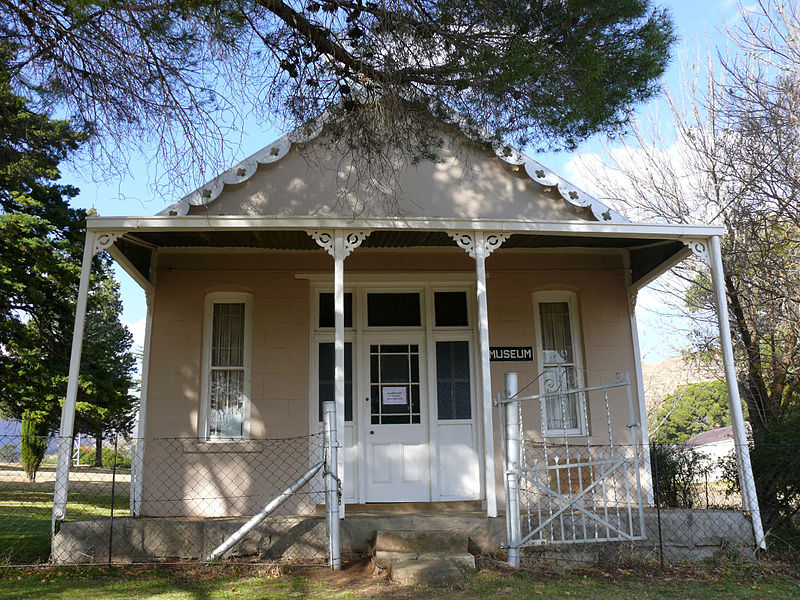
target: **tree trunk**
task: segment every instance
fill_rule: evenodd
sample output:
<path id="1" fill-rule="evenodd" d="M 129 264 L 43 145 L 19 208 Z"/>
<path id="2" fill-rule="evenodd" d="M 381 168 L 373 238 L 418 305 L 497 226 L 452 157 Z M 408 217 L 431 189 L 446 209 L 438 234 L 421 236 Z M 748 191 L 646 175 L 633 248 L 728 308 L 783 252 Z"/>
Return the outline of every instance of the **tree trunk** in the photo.
<path id="1" fill-rule="evenodd" d="M 98 431 L 100 432 L 95 432 L 95 448 L 94 467 L 102 467 L 102 456 L 103 442 L 102 431 Z"/>
<path id="2" fill-rule="evenodd" d="M 739 339 L 744 347 L 747 369 L 747 373 L 739 384 L 740 394 L 747 404 L 749 414 L 748 418 L 754 430 L 767 426 L 772 415 L 772 408 L 769 404 L 769 395 L 762 373 L 760 350 L 757 344 L 754 340 L 748 327 L 743 308 L 731 275 L 725 274 L 724 278 L 729 309 L 734 321 L 730 325 L 734 339 Z"/>

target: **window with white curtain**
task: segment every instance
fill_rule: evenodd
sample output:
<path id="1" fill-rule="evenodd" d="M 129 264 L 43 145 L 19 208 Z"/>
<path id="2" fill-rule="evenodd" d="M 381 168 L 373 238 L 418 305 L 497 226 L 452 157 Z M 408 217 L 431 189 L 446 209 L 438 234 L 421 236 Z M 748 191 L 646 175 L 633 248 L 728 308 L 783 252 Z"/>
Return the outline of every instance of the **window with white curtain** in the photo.
<path id="1" fill-rule="evenodd" d="M 543 398 L 544 435 L 580 435 L 585 434 L 584 408 L 580 394 L 561 393 L 581 386 L 580 339 L 577 318 L 577 305 L 575 293 L 560 290 L 534 293 L 534 315 L 537 334 L 537 354 L 539 371 L 543 373 L 540 382 L 541 394 L 551 394 Z"/>
<path id="2" fill-rule="evenodd" d="M 203 359 L 203 375 L 204 383 L 202 392 L 201 429 L 208 440 L 240 440 L 249 438 L 249 411 L 251 347 L 252 295 L 243 293 L 216 292 L 206 296 Z"/>

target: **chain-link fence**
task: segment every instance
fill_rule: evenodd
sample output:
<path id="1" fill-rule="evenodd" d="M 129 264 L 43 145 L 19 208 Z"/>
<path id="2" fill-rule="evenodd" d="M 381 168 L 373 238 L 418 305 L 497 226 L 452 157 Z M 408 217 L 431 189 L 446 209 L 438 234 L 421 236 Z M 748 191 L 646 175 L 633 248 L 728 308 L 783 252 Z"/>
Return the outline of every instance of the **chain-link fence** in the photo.
<path id="1" fill-rule="evenodd" d="M 58 441 L 55 437 L 21 439 L 19 434 L 0 436 L 0 561 L 6 565 L 134 563 L 149 562 L 207 562 L 212 551 L 279 495 L 283 503 L 223 555 L 222 559 L 253 563 L 325 564 L 328 554 L 325 508 L 324 468 L 320 467 L 305 484 L 284 497 L 282 493 L 324 459 L 323 434 L 281 439 L 252 439 L 245 441 L 208 441 L 191 438 L 126 439 L 120 436 L 98 441 L 84 436 L 74 438 L 65 519 L 57 523 L 51 546 L 51 524 L 56 475 Z"/>
<path id="2" fill-rule="evenodd" d="M 684 562 L 695 562 L 718 558 L 750 561 L 765 554 L 759 551 L 753 511 L 741 489 L 751 486 L 758 493 L 757 521 L 763 526 L 768 558 L 788 565 L 800 563 L 800 473 L 777 472 L 777 465 L 767 457 L 797 453 L 797 445 L 789 439 L 777 445 L 748 446 L 754 470 L 740 474 L 737 464 L 738 449 L 731 443 L 712 449 L 676 444 L 652 444 L 635 449 L 629 445 L 576 446 L 568 450 L 562 445 L 552 444 L 547 447 L 528 441 L 522 445 L 529 464 L 519 472 L 520 565 L 531 569 L 559 571 L 567 566 L 598 566 L 655 563 L 664 568 Z"/>

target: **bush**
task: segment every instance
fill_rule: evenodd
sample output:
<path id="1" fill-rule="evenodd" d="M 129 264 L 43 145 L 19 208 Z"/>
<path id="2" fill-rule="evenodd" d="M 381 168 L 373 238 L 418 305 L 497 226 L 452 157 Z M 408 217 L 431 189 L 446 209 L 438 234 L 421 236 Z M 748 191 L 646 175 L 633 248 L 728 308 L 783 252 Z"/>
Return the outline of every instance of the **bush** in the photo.
<path id="1" fill-rule="evenodd" d="M 35 477 L 46 452 L 49 429 L 45 413 L 41 411 L 25 410 L 22 416 L 20 447 L 21 462 L 29 481 L 35 481 Z"/>
<path id="2" fill-rule="evenodd" d="M 131 467 L 131 456 L 128 450 L 120 445 L 117 450 L 117 456 L 116 465 L 118 469 L 126 469 Z M 80 465 L 93 465 L 95 460 L 95 449 L 83 445 L 80 450 Z M 114 447 L 103 447 L 101 456 L 102 466 L 105 468 L 112 468 L 114 464 Z"/>
<path id="3" fill-rule="evenodd" d="M 19 458 L 19 453 L 18 449 L 16 445 L 11 443 L 7 443 L 0 447 L 0 462 L 7 463 L 14 463 L 18 462 Z"/>
<path id="4" fill-rule="evenodd" d="M 800 454 L 797 450 L 800 442 L 800 415 L 789 415 L 782 422 L 767 429 L 756 430 L 749 446 L 752 468 L 755 481 L 762 521 L 766 529 L 798 529 L 797 517 L 800 512 Z M 728 483 L 726 494 L 740 494 L 740 487 L 737 475 L 735 456 L 731 456 L 720 458 L 719 465 L 727 475 Z"/>
<path id="5" fill-rule="evenodd" d="M 654 482 L 654 494 L 658 502 L 663 506 L 682 508 L 692 508 L 694 504 L 694 495 L 696 484 L 704 478 L 710 471 L 708 456 L 685 446 L 669 444 L 662 444 L 652 443 L 651 448 L 651 470 Z"/>

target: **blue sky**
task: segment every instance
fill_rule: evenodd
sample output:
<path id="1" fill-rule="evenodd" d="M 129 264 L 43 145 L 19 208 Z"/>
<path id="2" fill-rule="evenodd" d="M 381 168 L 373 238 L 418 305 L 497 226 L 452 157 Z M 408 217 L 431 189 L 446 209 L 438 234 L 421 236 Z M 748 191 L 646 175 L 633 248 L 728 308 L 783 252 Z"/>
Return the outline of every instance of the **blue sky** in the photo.
<path id="1" fill-rule="evenodd" d="M 145 159 L 134 160 L 130 162 L 128 176 L 97 181 L 97 175 L 68 165 L 62 165 L 63 182 L 73 184 L 81 190 L 74 202 L 76 206 L 86 208 L 95 207 L 102 216 L 155 214 L 179 197 L 161 198 L 152 190 L 156 175 Z M 665 79 L 666 86 L 675 88 L 679 84 L 682 64 L 699 53 L 703 56 L 707 44 L 712 47 L 723 47 L 726 43 L 725 27 L 734 25 L 738 19 L 739 9 L 736 0 L 709 1 L 705 0 L 655 1 L 658 6 L 666 6 L 672 14 L 680 40 Z M 646 293 L 641 295 L 638 314 L 643 357 L 646 362 L 654 362 L 676 354 L 676 348 L 681 346 L 681 325 L 670 315 L 660 314 L 657 299 Z M 116 269 L 121 283 L 124 306 L 123 319 L 130 328 L 137 344 L 142 344 L 145 310 L 144 293 L 121 269 Z M 248 156 L 284 133 L 276 129 L 252 132 L 244 139 L 237 155 L 239 159 Z M 563 176 L 570 176 L 573 172 L 572 165 L 575 157 L 568 153 L 547 153 L 536 156 L 538 160 Z M 601 153 L 605 150 L 601 140 L 590 140 L 579 149 L 577 153 Z M 658 99 L 650 104 L 659 104 Z"/>

